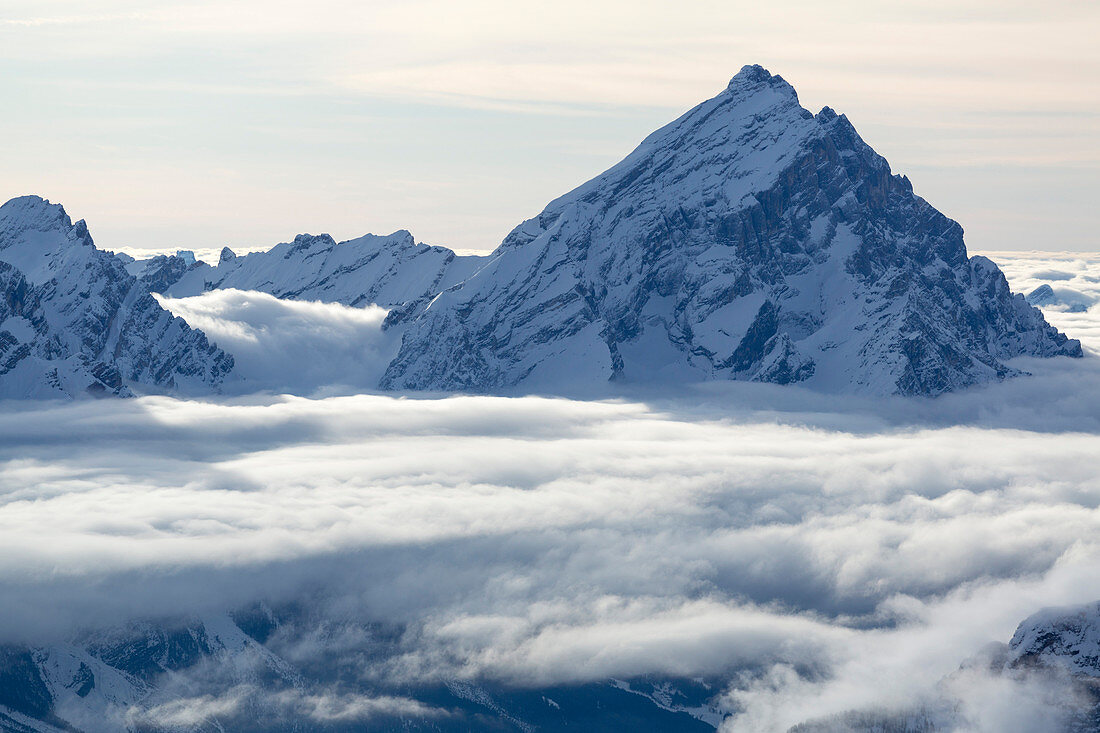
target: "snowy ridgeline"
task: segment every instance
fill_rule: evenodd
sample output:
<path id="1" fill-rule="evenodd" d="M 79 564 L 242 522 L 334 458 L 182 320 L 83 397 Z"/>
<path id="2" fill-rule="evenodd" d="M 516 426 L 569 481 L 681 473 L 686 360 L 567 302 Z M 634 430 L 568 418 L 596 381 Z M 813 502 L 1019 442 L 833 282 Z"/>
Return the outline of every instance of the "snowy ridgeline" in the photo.
<path id="1" fill-rule="evenodd" d="M 845 117 L 825 108 L 815 115 L 801 107 L 792 86 L 757 66 L 743 68 L 724 91 L 648 137 L 624 161 L 550 204 L 541 214 L 519 225 L 490 256 L 458 256 L 444 248 L 418 244 L 407 231 L 337 243 L 327 235 L 301 235 L 266 252 L 237 256 L 226 248 L 215 266 L 198 261 L 188 252 L 139 261 L 96 253 L 82 223 L 72 227 L 61 209 L 31 196 L 14 200 L 0 209 L 0 254 L 8 296 L 0 329 L 0 395 L 15 397 L 135 388 L 220 390 L 232 360 L 193 336 L 168 336 L 168 328 L 183 328 L 141 294 L 141 288 L 171 297 L 195 296 L 213 289 L 260 291 L 281 298 L 386 308 L 387 362 L 380 372 L 341 381 L 397 390 L 544 391 L 593 390 L 611 381 L 652 385 L 726 379 L 799 384 L 824 392 L 933 395 L 1020 374 L 1007 361 L 1020 356 L 1080 356 L 1082 347 L 1047 324 L 1040 312 L 1011 291 L 999 268 L 985 257 L 967 257 L 961 227 L 914 194 L 911 183 L 864 143 Z M 63 284 L 90 280 L 94 293 Z M 1037 303 L 1060 295 L 1046 291 L 1032 295 Z"/>

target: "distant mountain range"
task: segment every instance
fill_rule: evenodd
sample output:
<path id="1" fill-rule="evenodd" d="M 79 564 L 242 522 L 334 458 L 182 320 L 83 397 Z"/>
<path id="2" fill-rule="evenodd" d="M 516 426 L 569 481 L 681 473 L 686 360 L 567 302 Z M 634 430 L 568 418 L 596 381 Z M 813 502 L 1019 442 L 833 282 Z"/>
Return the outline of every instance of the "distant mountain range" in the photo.
<path id="1" fill-rule="evenodd" d="M 815 115 L 802 107 L 792 86 L 759 66 L 745 66 L 724 91 L 652 134 L 622 162 L 547 206 L 541 214 L 519 225 L 490 256 L 468 257 L 417 243 L 407 231 L 337 243 L 327 235 L 302 235 L 269 251 L 239 257 L 225 249 L 217 266 L 171 256 L 125 262 L 94 250 L 83 224 L 71 225 L 60 208 L 30 196 L 7 203 L 0 218 L 0 261 L 8 311 L 0 312 L 0 395 L 28 396 L 85 390 L 123 394 L 126 387 L 200 387 L 215 391 L 232 362 L 190 330 L 168 339 L 166 328 L 185 329 L 151 301 L 131 292 L 136 281 L 149 290 L 182 297 L 215 288 L 257 289 L 280 297 L 380 305 L 391 310 L 384 327 L 400 339 L 400 348 L 378 386 L 394 390 L 554 391 L 617 381 L 647 383 L 735 380 L 802 384 L 827 392 L 933 395 L 1019 374 L 1004 362 L 1018 356 L 1082 356 L 1081 346 L 1046 323 L 1040 312 L 1011 291 L 999 268 L 985 257 L 967 257 L 961 227 L 913 193 L 912 185 L 861 139 L 847 119 L 826 107 Z M 69 320 L 34 316 L 34 307 L 73 314 Z M 49 283 L 82 282 L 90 277 L 100 284 L 90 289 Z"/>

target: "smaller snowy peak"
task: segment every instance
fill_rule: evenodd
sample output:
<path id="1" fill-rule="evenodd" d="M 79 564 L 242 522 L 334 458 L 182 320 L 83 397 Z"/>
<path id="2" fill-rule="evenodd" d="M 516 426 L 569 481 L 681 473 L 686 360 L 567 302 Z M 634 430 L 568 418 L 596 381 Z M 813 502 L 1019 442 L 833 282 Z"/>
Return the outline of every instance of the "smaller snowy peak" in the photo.
<path id="1" fill-rule="evenodd" d="M 1100 728 L 1100 601 L 1081 606 L 1045 609 L 1022 621 L 1008 645 L 993 641 L 963 662 L 957 670 L 943 678 L 929 694 L 922 696 L 916 704 L 905 708 L 869 707 L 807 721 L 790 728 L 788 733 L 880 733 L 887 731 L 1036 730 L 1066 733 L 1096 733 Z M 971 717 L 989 704 L 989 698 L 982 699 L 992 685 L 1022 693 L 1017 700 L 1009 695 L 997 696 L 1001 721 L 1011 721 L 1015 712 L 1021 713 L 1020 720 L 1042 721 L 1034 726 L 990 728 Z M 1036 710 L 1044 708 L 1044 716 L 1036 716 Z"/>
<path id="2" fill-rule="evenodd" d="M 197 268 L 203 265 L 193 258 L 189 259 L 176 255 L 158 255 L 146 260 L 137 261 L 127 265 L 127 271 L 138 279 L 149 292 L 162 293 L 170 287 L 189 271 Z"/>
<path id="3" fill-rule="evenodd" d="M 0 228 L 7 232 L 16 232 L 30 230 L 45 231 L 55 229 L 69 230 L 73 225 L 62 204 L 53 204 L 48 200 L 33 194 L 14 198 L 0 206 Z"/>
<path id="4" fill-rule="evenodd" d="M 1056 297 L 1053 288 L 1048 284 L 1043 284 L 1036 288 L 1025 297 L 1030 304 L 1037 306 L 1046 305 L 1055 301 Z"/>
<path id="5" fill-rule="evenodd" d="M 130 386 L 202 392 L 216 390 L 233 365 L 233 359 L 210 344 L 203 335 L 159 307 L 146 283 L 140 283 L 130 268 L 148 266 L 142 263 L 130 262 L 95 247 L 83 221 L 72 224 L 64 208 L 34 195 L 13 200 L 0 207 L 0 399 L 130 394 Z M 171 257 L 172 262 L 184 263 L 181 257 Z"/>
<path id="6" fill-rule="evenodd" d="M 1061 667 L 1074 674 L 1100 678 L 1100 602 L 1093 602 L 1082 606 L 1044 609 L 1024 620 L 1017 629 L 1009 644 L 1012 656 L 1012 663 L 1017 666 L 1052 666 Z"/>
<path id="7" fill-rule="evenodd" d="M 218 264 L 220 266 L 234 261 L 237 256 L 230 247 L 223 247 L 220 253 Z"/>
<path id="8" fill-rule="evenodd" d="M 1042 307 L 1073 313 L 1082 313 L 1088 311 L 1097 301 L 1096 297 L 1068 287 L 1054 287 L 1049 284 L 1044 283 L 1030 292 L 1026 297 L 1027 302 L 1033 306 Z"/>

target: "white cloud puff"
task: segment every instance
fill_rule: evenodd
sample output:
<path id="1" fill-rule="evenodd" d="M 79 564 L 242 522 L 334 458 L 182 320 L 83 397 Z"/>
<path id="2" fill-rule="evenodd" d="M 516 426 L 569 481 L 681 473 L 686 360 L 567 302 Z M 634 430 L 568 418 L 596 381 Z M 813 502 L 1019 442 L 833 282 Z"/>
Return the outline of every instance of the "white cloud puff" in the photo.
<path id="1" fill-rule="evenodd" d="M 239 393 L 272 390 L 307 394 L 323 387 L 330 389 L 373 389 L 385 368 L 395 354 L 397 344 L 381 330 L 387 311 L 376 306 L 350 307 L 335 303 L 282 300 L 265 293 L 227 289 L 211 291 L 195 297 L 173 298 L 156 295 L 161 305 L 193 327 L 203 330 L 211 340 L 234 357 L 237 382 L 226 385 L 227 390 Z"/>

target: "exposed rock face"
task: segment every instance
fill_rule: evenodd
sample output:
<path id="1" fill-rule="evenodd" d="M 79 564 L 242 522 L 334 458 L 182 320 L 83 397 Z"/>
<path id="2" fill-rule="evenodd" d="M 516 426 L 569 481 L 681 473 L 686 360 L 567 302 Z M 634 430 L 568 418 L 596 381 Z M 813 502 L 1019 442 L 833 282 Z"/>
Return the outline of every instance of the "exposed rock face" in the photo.
<path id="1" fill-rule="evenodd" d="M 914 194 L 907 178 L 892 175 L 888 163 L 861 140 L 847 119 L 826 108 L 815 116 L 800 106 L 792 86 L 755 65 L 742 70 L 724 91 L 648 137 L 625 161 L 558 200 L 511 232 L 486 266 L 456 286 L 393 310 L 387 326 L 404 329 L 402 349 L 382 380 L 385 388 L 489 390 L 516 386 L 555 387 L 617 379 L 640 381 L 732 379 L 806 383 L 825 390 L 933 395 L 1018 373 L 1002 362 L 1016 356 L 1081 355 L 1080 344 L 1055 331 L 1021 296 L 1013 295 L 1000 271 L 987 258 L 967 258 L 961 227 Z"/>
<path id="2" fill-rule="evenodd" d="M 188 263 L 184 258 L 177 255 L 158 255 L 149 259 L 128 263 L 126 269 L 137 278 L 143 287 L 154 293 L 162 293 L 192 270 L 203 267 L 200 263 Z"/>
<path id="3" fill-rule="evenodd" d="M 163 310 L 116 257 L 96 249 L 83 221 L 73 224 L 62 207 L 33 196 L 14 199 L 0 207 L 0 398 L 51 397 L 130 394 L 129 385 L 203 392 L 216 390 L 232 367 L 233 359 L 208 342 L 205 336 Z"/>

